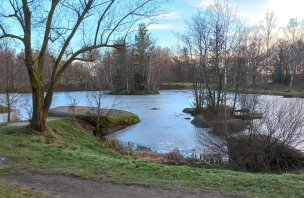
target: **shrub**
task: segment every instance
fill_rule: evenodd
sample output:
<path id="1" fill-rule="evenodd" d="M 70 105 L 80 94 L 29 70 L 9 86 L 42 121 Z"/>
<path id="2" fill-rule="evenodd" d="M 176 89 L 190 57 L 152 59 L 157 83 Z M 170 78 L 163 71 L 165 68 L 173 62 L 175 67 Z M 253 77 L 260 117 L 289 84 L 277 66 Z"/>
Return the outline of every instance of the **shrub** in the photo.
<path id="1" fill-rule="evenodd" d="M 111 140 L 107 139 L 103 142 L 103 146 L 106 148 L 108 148 L 120 153 L 123 151 L 124 151 L 125 148 L 123 144 L 118 140 Z"/>
<path id="2" fill-rule="evenodd" d="M 163 155 L 163 163 L 174 164 L 182 164 L 186 163 L 186 158 L 180 153 L 178 149 L 174 149 L 174 150 L 170 152 Z"/>
<path id="3" fill-rule="evenodd" d="M 183 109 L 184 114 L 185 113 L 188 113 L 192 115 L 193 116 L 195 116 L 203 113 L 202 110 L 201 110 L 194 108 L 187 108 Z"/>
<path id="4" fill-rule="evenodd" d="M 228 153 L 230 160 L 230 164 L 236 169 L 256 172 L 275 171 L 288 171 L 300 169 L 304 168 L 304 154 L 300 151 L 290 146 L 284 144 L 277 139 L 273 138 L 269 138 L 269 136 L 261 135 L 252 136 L 246 135 L 241 135 L 243 136 L 231 137 L 227 140 Z"/>
<path id="5" fill-rule="evenodd" d="M 203 111 L 206 120 L 217 120 L 232 119 L 234 117 L 234 113 L 233 108 L 227 105 L 218 105 L 220 106 L 213 107 L 209 106 L 204 109 Z M 227 114 L 225 115 L 225 112 Z M 226 116 L 227 116 L 228 117 L 224 117 Z"/>
<path id="6" fill-rule="evenodd" d="M 192 124 L 198 127 L 208 128 L 209 126 L 207 122 L 205 120 L 203 115 L 197 115 L 191 122 Z"/>

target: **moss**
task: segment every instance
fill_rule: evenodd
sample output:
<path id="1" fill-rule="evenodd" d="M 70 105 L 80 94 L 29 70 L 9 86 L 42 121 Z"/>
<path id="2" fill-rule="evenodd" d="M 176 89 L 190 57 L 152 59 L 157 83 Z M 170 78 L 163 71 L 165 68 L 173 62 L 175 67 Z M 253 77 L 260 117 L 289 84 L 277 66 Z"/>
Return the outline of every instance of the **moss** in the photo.
<path id="1" fill-rule="evenodd" d="M 136 115 L 132 113 L 125 113 L 115 116 L 109 116 L 108 118 L 109 122 L 108 127 L 110 127 L 120 125 L 132 125 L 137 123 L 140 122 L 140 118 Z"/>
<path id="2" fill-rule="evenodd" d="M 122 112 L 122 111 L 118 114 L 105 116 L 101 116 L 99 122 L 97 118 L 97 117 L 93 115 L 89 116 L 85 115 L 77 116 L 78 118 L 90 123 L 91 124 L 95 127 L 97 126 L 97 121 L 101 125 L 101 129 L 97 129 L 100 131 L 96 131 L 95 134 L 97 136 L 103 136 L 117 131 L 140 122 L 140 118 L 135 114 L 128 112 Z"/>
<path id="3" fill-rule="evenodd" d="M 97 136 L 100 136 L 115 132 L 119 130 L 135 124 L 140 122 L 140 118 L 135 114 L 125 111 L 113 109 L 100 109 L 99 114 L 100 112 L 100 116 L 98 119 L 97 112 L 97 108 L 88 107 L 84 106 L 79 106 L 75 107 L 74 115 L 70 110 L 68 106 L 58 107 L 54 108 L 49 111 L 49 116 L 58 117 L 75 117 L 83 121 L 82 125 L 84 128 L 93 130 L 95 132 L 103 132 Z"/>
<path id="4" fill-rule="evenodd" d="M 184 113 L 188 113 L 192 115 L 193 116 L 198 115 L 204 113 L 200 110 L 195 109 L 197 108 L 187 108 L 183 109 L 183 111 Z"/>

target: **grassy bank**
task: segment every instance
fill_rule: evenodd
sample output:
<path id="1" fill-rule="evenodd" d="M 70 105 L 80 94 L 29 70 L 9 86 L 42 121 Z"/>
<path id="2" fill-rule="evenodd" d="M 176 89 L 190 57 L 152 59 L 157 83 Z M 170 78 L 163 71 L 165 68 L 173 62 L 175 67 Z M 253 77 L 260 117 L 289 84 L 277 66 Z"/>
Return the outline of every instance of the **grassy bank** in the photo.
<path id="1" fill-rule="evenodd" d="M 304 92 L 302 91 L 292 89 L 288 91 L 287 89 L 283 89 L 279 90 L 274 88 L 271 88 L 266 90 L 264 89 L 260 89 L 256 90 L 250 89 L 243 91 L 240 92 L 252 94 L 253 93 L 257 93 L 263 95 L 272 95 L 288 97 L 303 98 L 304 96 Z M 231 91 L 234 91 L 232 88 Z"/>
<path id="2" fill-rule="evenodd" d="M 258 93 L 264 95 L 273 95 L 289 97 L 294 97 L 303 98 L 304 96 L 304 91 L 300 89 L 295 88 L 289 90 L 289 88 L 288 86 L 278 85 L 268 85 L 268 87 L 269 88 L 265 89 L 262 87 L 258 87 L 255 89 L 238 90 L 238 92 L 249 93 L 249 94 L 254 93 Z M 158 88 L 163 89 L 193 89 L 193 87 L 192 83 L 188 82 L 174 82 L 170 83 L 164 83 Z M 235 88 L 231 88 L 227 91 L 235 92 Z"/>
<path id="3" fill-rule="evenodd" d="M 92 107 L 84 106 L 75 106 L 74 111 L 68 106 L 60 106 L 50 110 L 48 115 L 52 117 L 75 117 L 86 122 L 90 125 L 89 128 L 94 128 L 97 126 L 97 122 L 101 124 L 101 131 L 100 135 L 106 135 L 127 127 L 139 123 L 140 119 L 137 115 L 130 112 L 120 110 L 112 109 L 100 109 L 100 118 L 98 119 L 97 115 L 93 115 L 92 112 L 97 114 L 97 109 Z M 84 124 L 86 123 L 81 122 Z"/>
<path id="4" fill-rule="evenodd" d="M 162 90 L 171 89 L 192 89 L 193 87 L 192 83 L 188 82 L 173 82 L 171 83 L 164 83 L 160 85 L 159 84 L 159 88 Z"/>
<path id="5" fill-rule="evenodd" d="M 53 130 L 43 135 L 31 131 L 27 131 L 25 127 L 8 127 L 0 128 L 0 156 L 9 158 L 9 163 L 0 165 L 0 173 L 10 172 L 35 171 L 42 171 L 55 172 L 63 174 L 70 174 L 88 178 L 111 180 L 135 183 L 144 183 L 160 185 L 177 185 L 201 188 L 212 190 L 218 190 L 228 194 L 235 194 L 244 197 L 301 197 L 304 193 L 304 175 L 294 174 L 256 174 L 209 168 L 197 168 L 184 165 L 182 166 L 171 166 L 157 163 L 145 160 L 136 160 L 126 156 L 123 156 L 101 146 L 101 143 L 92 135 L 82 129 L 76 119 L 70 117 L 48 123 Z"/>

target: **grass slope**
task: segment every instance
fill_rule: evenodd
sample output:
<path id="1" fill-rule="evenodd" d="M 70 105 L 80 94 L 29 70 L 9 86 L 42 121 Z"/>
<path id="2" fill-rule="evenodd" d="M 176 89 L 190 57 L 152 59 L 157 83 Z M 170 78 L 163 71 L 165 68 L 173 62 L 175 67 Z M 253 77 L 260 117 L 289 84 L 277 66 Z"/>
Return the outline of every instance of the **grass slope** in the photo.
<path id="1" fill-rule="evenodd" d="M 94 136 L 82 130 L 76 120 L 72 118 L 63 119 L 48 123 L 56 132 L 50 133 L 43 136 L 33 132 L 28 132 L 25 127 L 5 127 L 0 129 L 0 156 L 8 157 L 11 161 L 5 165 L 0 165 L 0 173 L 11 171 L 15 172 L 39 170 L 44 171 L 51 171 L 66 174 L 71 174 L 88 178 L 124 181 L 134 183 L 144 183 L 160 185 L 177 185 L 202 188 L 212 190 L 218 190 L 230 194 L 235 194 L 244 197 L 302 197 L 304 194 L 304 175 L 292 174 L 258 174 L 238 172 L 229 170 L 214 169 L 208 168 L 198 168 L 186 166 L 173 166 L 165 165 L 143 160 L 135 160 L 125 156 L 120 155 L 110 150 L 101 147 L 100 143 Z"/>

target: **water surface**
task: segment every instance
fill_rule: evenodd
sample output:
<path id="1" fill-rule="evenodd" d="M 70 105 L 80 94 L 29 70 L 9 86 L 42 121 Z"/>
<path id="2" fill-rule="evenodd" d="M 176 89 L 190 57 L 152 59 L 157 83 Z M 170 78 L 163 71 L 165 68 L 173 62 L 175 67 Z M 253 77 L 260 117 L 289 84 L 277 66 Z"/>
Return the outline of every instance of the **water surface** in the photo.
<path id="1" fill-rule="evenodd" d="M 210 137 L 206 129 L 198 128 L 191 124 L 193 117 L 188 114 L 181 112 L 184 108 L 192 106 L 193 102 L 192 92 L 189 90 L 162 90 L 159 95 L 131 95 L 121 95 L 117 96 L 113 95 L 103 95 L 103 99 L 102 108 L 111 108 L 124 110 L 132 112 L 140 116 L 141 122 L 112 134 L 108 135 L 107 138 L 112 139 L 117 139 L 125 143 L 130 142 L 139 145 L 148 147 L 159 152 L 167 152 L 174 149 L 178 149 L 185 154 L 192 153 L 194 148 L 196 152 L 203 152 L 208 149 L 201 144 L 200 145 L 197 133 L 204 137 L 202 138 Z M 79 106 L 90 106 L 93 104 L 88 101 L 97 92 L 56 92 L 54 95 L 53 102 L 51 108 L 68 105 L 71 98 L 76 98 Z M 20 110 L 20 114 L 22 119 L 28 118 L 27 108 L 31 106 L 30 95 L 27 95 L 18 102 L 17 107 L 23 106 Z M 282 104 L 287 101 L 302 100 L 304 99 L 285 98 L 278 96 L 261 96 L 263 100 L 272 102 L 277 101 Z M 5 119 L 5 115 L 0 115 L 0 121 Z M 27 105 L 23 105 L 27 102 Z"/>

